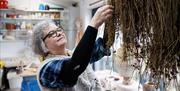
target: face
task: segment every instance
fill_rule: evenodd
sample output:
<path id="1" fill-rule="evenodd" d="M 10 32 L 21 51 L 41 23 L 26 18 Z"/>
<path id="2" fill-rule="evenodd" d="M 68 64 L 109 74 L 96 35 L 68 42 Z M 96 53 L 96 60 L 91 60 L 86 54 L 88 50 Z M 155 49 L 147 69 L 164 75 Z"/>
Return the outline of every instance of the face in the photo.
<path id="1" fill-rule="evenodd" d="M 44 31 L 44 35 L 43 40 L 45 43 L 45 44 L 49 50 L 49 51 L 58 50 L 60 49 L 58 48 L 65 48 L 67 41 L 65 34 L 62 30 L 64 30 L 62 28 L 58 28 L 55 24 L 50 24 L 48 28 L 45 30 Z"/>

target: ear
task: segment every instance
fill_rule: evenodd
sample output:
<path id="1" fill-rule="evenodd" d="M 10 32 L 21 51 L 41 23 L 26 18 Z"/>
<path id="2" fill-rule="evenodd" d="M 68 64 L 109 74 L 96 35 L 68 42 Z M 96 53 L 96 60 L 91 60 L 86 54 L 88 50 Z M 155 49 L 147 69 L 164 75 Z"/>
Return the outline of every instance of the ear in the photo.
<path id="1" fill-rule="evenodd" d="M 44 42 L 42 40 L 41 42 L 41 46 L 44 53 L 48 53 L 49 51 Z"/>

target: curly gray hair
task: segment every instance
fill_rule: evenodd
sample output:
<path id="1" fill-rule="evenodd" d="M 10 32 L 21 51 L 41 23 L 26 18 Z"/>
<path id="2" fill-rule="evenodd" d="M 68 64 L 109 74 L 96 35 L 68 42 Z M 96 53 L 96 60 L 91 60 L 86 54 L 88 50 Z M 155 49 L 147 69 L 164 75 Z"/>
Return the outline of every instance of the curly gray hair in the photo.
<path id="1" fill-rule="evenodd" d="M 45 45 L 43 40 L 42 39 L 44 35 L 44 30 L 45 30 L 50 26 L 48 25 L 53 24 L 55 23 L 51 20 L 45 20 L 43 21 L 42 21 L 38 23 L 34 26 L 33 32 L 32 45 L 33 50 L 35 53 L 45 57 L 47 55 L 48 51 L 48 50 Z"/>

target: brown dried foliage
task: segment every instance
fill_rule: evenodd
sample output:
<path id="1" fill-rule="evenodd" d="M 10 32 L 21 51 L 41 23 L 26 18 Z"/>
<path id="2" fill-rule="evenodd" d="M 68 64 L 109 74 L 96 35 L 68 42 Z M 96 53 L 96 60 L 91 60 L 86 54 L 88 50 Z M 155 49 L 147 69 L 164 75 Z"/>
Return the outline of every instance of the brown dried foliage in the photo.
<path id="1" fill-rule="evenodd" d="M 114 10 L 114 15 L 113 17 L 110 21 L 106 22 L 106 27 L 107 31 L 104 32 L 108 33 L 104 36 L 108 36 L 107 41 L 108 39 L 107 45 L 110 46 L 114 41 L 114 31 L 122 30 L 123 34 L 123 40 L 124 46 L 123 44 L 124 49 L 123 58 L 124 61 L 127 61 L 127 57 L 131 55 L 128 54 L 134 54 L 134 55 L 138 61 L 142 60 L 146 62 L 147 64 L 147 69 L 150 69 L 152 78 L 157 79 L 159 84 L 159 80 L 163 78 L 165 82 L 169 82 L 171 79 L 175 79 L 179 69 L 180 69 L 180 0 L 109 0 L 110 4 L 111 4 L 115 7 Z"/>

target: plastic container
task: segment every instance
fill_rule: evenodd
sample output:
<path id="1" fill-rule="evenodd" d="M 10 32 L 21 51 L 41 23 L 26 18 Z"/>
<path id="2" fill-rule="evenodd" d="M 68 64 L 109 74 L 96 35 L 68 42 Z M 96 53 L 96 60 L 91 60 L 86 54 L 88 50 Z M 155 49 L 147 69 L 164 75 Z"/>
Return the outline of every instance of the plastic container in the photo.
<path id="1" fill-rule="evenodd" d="M 0 88 L 2 85 L 2 79 L 3 71 L 4 70 L 0 69 Z"/>
<path id="2" fill-rule="evenodd" d="M 7 9 L 8 7 L 8 1 L 6 0 L 0 0 L 0 9 Z"/>
<path id="3" fill-rule="evenodd" d="M 43 4 L 39 4 L 39 10 L 45 10 L 45 6 Z"/>
<path id="4" fill-rule="evenodd" d="M 10 88 L 12 89 L 13 88 L 21 88 L 21 85 L 23 78 L 16 74 L 18 73 L 15 72 L 8 72 L 7 76 Z"/>
<path id="5" fill-rule="evenodd" d="M 36 76 L 27 76 L 29 77 L 24 77 L 23 80 L 22 84 L 21 91 L 41 91 L 38 85 L 38 83 L 36 79 Z"/>

